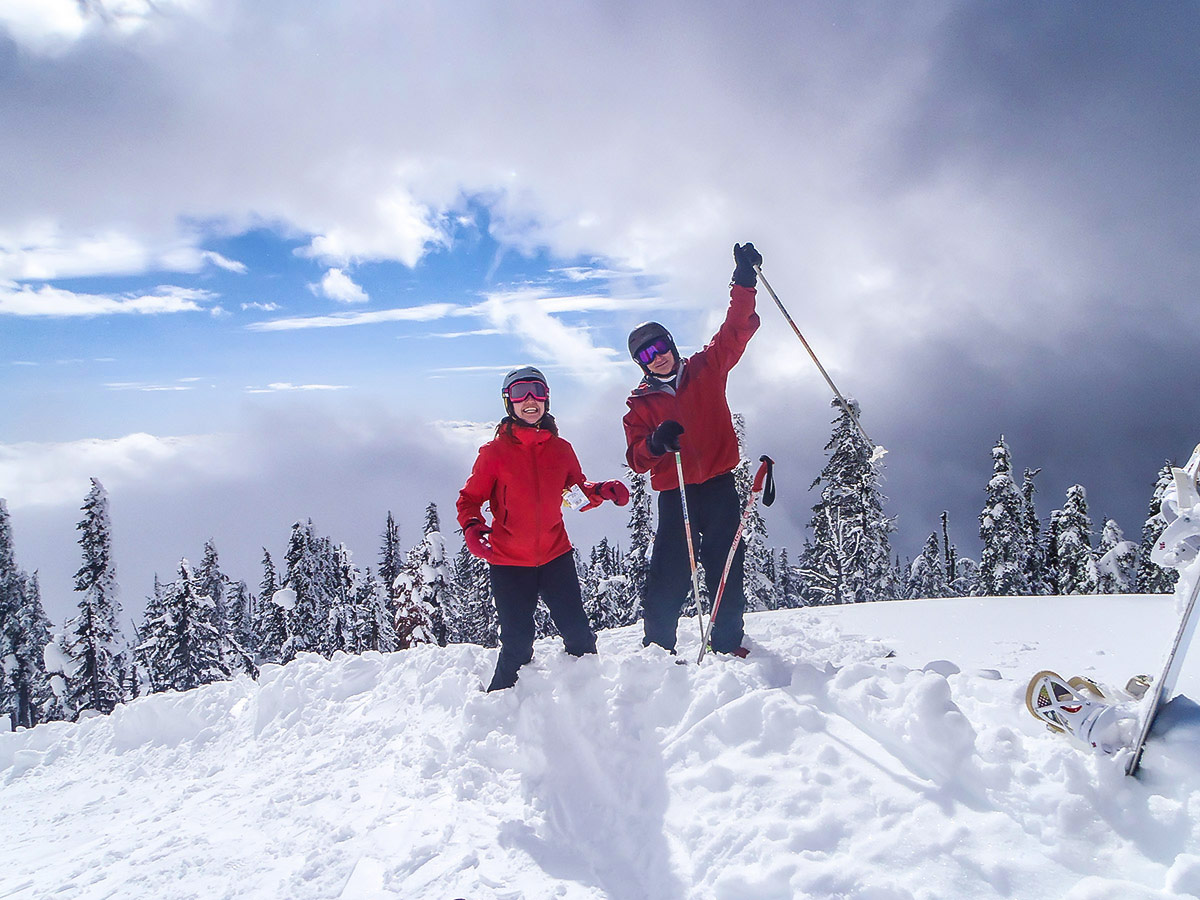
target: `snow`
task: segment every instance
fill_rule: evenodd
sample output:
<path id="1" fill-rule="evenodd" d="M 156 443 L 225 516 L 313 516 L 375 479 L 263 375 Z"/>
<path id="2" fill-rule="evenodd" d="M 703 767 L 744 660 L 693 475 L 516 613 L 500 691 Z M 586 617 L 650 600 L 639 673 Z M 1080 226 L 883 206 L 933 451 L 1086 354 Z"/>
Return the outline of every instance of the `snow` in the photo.
<path id="1" fill-rule="evenodd" d="M 547 639 L 512 691 L 483 694 L 497 651 L 466 645 L 324 659 L 306 654 L 285 666 L 265 666 L 258 683 L 244 677 L 192 691 L 149 696 L 77 724 L 53 723 L 0 736 L 0 898 L 267 898 L 665 900 L 1040 898 L 1150 900 L 1200 895 L 1200 723 L 1195 710 L 1150 744 L 1138 779 L 1123 776 L 1121 759 L 1091 753 L 1040 727 L 1024 708 L 1025 685 L 1043 667 L 1122 686 L 1131 674 L 1157 671 L 1177 623 L 1171 595 L 915 600 L 750 614 L 748 660 L 709 657 L 696 667 L 697 623 L 682 621 L 680 664 L 659 649 L 641 649 L 639 627 L 600 633 L 600 656 L 574 660 Z M 1195 660 L 1178 683 L 1181 692 L 1200 698 Z"/>
<path id="2" fill-rule="evenodd" d="M 297 601 L 297 595 L 294 589 L 288 588 L 282 588 L 273 593 L 271 599 L 272 603 L 284 610 L 290 610 L 294 609 Z"/>

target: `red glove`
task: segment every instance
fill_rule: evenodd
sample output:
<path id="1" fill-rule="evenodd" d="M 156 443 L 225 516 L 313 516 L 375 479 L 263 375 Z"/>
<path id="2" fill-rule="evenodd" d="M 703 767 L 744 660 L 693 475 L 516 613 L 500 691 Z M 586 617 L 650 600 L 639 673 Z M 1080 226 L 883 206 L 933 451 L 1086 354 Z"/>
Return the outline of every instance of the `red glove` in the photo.
<path id="1" fill-rule="evenodd" d="M 610 501 L 619 506 L 623 506 L 627 505 L 630 499 L 630 494 L 626 486 L 619 479 L 599 483 L 598 492 L 601 497 Z"/>
<path id="2" fill-rule="evenodd" d="M 487 562 L 492 563 L 493 553 L 488 536 L 492 530 L 476 519 L 467 523 L 463 530 L 464 540 L 468 550 L 471 554 Z"/>
<path id="3" fill-rule="evenodd" d="M 589 501 L 588 504 L 580 508 L 580 511 L 586 511 L 600 506 L 604 500 L 609 500 L 620 506 L 624 506 L 629 502 L 630 496 L 628 490 L 622 482 L 614 480 L 598 483 L 586 482 L 580 486 Z"/>

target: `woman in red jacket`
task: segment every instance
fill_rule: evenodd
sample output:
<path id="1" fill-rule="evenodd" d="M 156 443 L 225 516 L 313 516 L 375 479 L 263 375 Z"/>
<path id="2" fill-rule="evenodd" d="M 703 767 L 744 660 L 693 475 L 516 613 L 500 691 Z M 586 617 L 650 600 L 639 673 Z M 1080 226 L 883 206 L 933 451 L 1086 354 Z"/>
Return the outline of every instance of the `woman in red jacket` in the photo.
<path id="1" fill-rule="evenodd" d="M 502 394 L 507 415 L 498 425 L 495 438 L 481 448 L 468 480 L 458 495 L 457 514 L 469 552 L 490 564 L 491 588 L 499 619 L 501 650 L 488 692 L 513 686 L 520 667 L 533 658 L 535 608 L 540 595 L 564 641 L 566 651 L 576 656 L 596 652 L 596 640 L 585 613 L 571 547 L 562 518 L 563 498 L 571 492 L 587 502 L 580 509 L 592 509 L 608 499 L 623 507 L 629 500 L 628 489 L 619 481 L 587 483 L 571 444 L 558 436 L 558 429 L 549 411 L 549 387 L 543 374 L 532 366 L 511 371 L 504 379 Z M 486 526 L 481 507 L 489 503 L 493 524 Z"/>

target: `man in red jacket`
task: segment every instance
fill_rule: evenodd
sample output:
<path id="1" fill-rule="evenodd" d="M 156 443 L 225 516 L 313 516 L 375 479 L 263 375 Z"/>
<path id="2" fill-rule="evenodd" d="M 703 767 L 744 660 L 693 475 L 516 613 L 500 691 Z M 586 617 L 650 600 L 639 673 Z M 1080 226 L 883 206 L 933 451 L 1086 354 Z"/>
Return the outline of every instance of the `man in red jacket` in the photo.
<path id="1" fill-rule="evenodd" d="M 761 322 L 755 310 L 756 267 L 763 258 L 751 243 L 734 246 L 735 269 L 732 277 L 731 300 L 725 320 L 707 347 L 682 360 L 668 330 L 654 321 L 637 326 L 629 336 L 629 351 L 645 375 L 626 402 L 629 409 L 623 420 L 627 443 L 627 460 L 633 471 L 651 473 L 651 487 L 658 492 L 658 521 L 644 599 L 644 645 L 657 644 L 674 653 L 678 621 L 691 586 L 691 573 L 674 452 L 680 450 L 689 515 L 699 562 L 703 563 L 710 597 L 715 594 L 741 514 L 733 472 L 739 462 L 739 449 L 726 396 L 726 379 Z M 745 599 L 743 584 L 744 543 L 734 557 L 718 616 L 710 634 L 713 651 L 745 656 L 742 646 Z"/>

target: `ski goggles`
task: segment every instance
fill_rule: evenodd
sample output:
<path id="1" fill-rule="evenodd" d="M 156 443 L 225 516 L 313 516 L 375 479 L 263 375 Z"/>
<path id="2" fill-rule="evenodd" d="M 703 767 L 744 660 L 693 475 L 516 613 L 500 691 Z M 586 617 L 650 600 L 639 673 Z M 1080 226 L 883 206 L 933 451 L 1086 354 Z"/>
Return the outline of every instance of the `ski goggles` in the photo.
<path id="1" fill-rule="evenodd" d="M 656 357 L 662 355 L 671 351 L 671 347 L 668 341 L 664 338 L 658 338 L 645 345 L 637 351 L 637 358 L 642 364 L 647 365 L 653 361 Z"/>
<path id="2" fill-rule="evenodd" d="M 544 382 L 533 380 L 516 381 L 503 390 L 503 395 L 512 402 L 519 402 L 532 396 L 535 400 L 546 401 L 549 395 L 549 388 Z"/>

